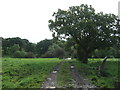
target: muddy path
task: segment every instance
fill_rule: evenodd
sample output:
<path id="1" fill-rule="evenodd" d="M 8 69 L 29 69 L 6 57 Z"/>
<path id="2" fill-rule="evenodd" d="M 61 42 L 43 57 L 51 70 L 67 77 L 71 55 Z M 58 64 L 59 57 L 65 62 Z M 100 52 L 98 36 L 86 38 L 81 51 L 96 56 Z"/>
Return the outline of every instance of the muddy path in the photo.
<path id="1" fill-rule="evenodd" d="M 72 62 L 73 61 L 68 61 L 71 73 L 72 79 L 72 87 L 71 87 L 68 89 L 66 88 L 68 90 L 86 90 L 90 89 L 91 90 L 95 90 L 95 88 L 98 88 L 96 86 L 91 84 L 88 79 L 84 76 L 82 75 L 84 74 L 79 74 L 75 68 L 75 67 Z M 58 63 L 54 68 L 52 72 L 51 72 L 43 83 L 41 87 L 40 86 L 40 90 L 43 89 L 51 89 L 62 88 L 66 89 L 64 87 L 58 86 L 57 83 L 57 77 L 59 73 L 57 72 L 61 69 L 60 68 L 64 62 L 63 60 L 62 62 Z"/>
<path id="2" fill-rule="evenodd" d="M 75 68 L 75 67 L 71 61 L 69 61 L 70 68 L 73 79 L 73 88 L 78 89 L 82 88 L 80 89 L 85 90 L 87 90 L 91 88 L 92 89 L 96 88 L 96 86 L 92 85 L 89 81 L 85 76 L 79 74 Z"/>
<path id="3" fill-rule="evenodd" d="M 57 88 L 57 76 L 58 70 L 59 70 L 61 66 L 64 61 L 62 61 L 56 65 L 53 70 L 48 76 L 44 82 L 43 83 L 41 87 L 40 86 L 40 90 L 41 88 L 45 89 L 49 88 L 47 89 L 52 89 Z"/>

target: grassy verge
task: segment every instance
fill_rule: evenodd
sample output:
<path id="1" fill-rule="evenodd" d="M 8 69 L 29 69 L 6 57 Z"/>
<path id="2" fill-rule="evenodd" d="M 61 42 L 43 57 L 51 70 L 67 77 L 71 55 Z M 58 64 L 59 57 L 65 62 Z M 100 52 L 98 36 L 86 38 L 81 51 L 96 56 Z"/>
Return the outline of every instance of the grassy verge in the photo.
<path id="1" fill-rule="evenodd" d="M 70 69 L 68 61 L 64 61 L 64 62 L 61 67 L 58 73 L 57 80 L 57 82 L 58 86 L 65 87 L 71 87 L 72 85 L 72 78 Z"/>
<path id="2" fill-rule="evenodd" d="M 2 89 L 2 59 L 0 55 L 0 90 Z M 0 53 L 1 53 L 1 52 L 0 51 Z"/>
<path id="3" fill-rule="evenodd" d="M 21 58 L 23 59 L 13 58 L 3 58 L 2 63 L 2 69 L 3 69 L 2 71 L 3 75 L 2 80 L 3 78 L 2 87 L 5 88 L 40 88 L 40 86 L 47 76 L 51 71 L 55 65 L 61 61 L 62 60 L 60 60 L 56 58 L 52 59 L 54 58 L 48 58 L 50 59 L 46 58 L 45 59 L 41 58 L 33 59 L 32 58 L 27 59 Z"/>
<path id="4" fill-rule="evenodd" d="M 73 62 L 75 66 L 80 74 L 82 73 L 86 75 L 91 81 L 91 82 L 97 86 L 97 87 L 104 88 L 114 88 L 114 82 L 116 82 L 120 81 L 120 80 L 117 79 L 119 79 L 118 70 L 118 62 L 120 65 L 120 60 L 116 59 L 108 59 L 105 65 L 105 69 L 104 71 L 105 75 L 103 76 L 99 75 L 99 71 L 97 69 L 101 62 L 101 60 L 104 60 L 102 59 L 89 59 L 89 63 L 87 65 L 80 62 L 76 60 L 73 60 Z"/>

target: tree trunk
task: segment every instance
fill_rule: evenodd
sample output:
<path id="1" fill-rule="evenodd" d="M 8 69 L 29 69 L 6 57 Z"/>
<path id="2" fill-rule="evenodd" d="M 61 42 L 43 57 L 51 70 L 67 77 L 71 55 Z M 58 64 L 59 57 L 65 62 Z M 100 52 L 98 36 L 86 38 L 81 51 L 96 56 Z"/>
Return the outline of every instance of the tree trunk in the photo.
<path id="1" fill-rule="evenodd" d="M 88 57 L 89 53 L 81 50 L 78 50 L 77 53 L 78 60 L 79 60 L 83 63 L 87 64 L 88 62 Z"/>
<path id="2" fill-rule="evenodd" d="M 83 61 L 82 59 L 83 63 L 87 64 L 88 62 L 88 53 L 86 52 L 84 52 Z"/>

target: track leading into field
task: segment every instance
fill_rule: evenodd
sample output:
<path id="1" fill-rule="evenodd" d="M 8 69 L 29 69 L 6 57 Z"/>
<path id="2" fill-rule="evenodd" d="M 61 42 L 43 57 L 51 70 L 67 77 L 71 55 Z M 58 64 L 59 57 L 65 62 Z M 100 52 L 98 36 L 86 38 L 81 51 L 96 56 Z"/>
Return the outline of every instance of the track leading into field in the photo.
<path id="1" fill-rule="evenodd" d="M 87 78 L 86 78 L 82 75 L 79 74 L 75 68 L 72 62 L 70 61 L 68 61 L 71 73 L 71 74 L 73 78 L 73 82 L 72 80 L 73 85 L 72 86 L 73 90 L 75 89 L 75 90 L 79 89 L 78 90 L 80 89 L 85 90 L 91 89 L 89 88 L 93 89 L 91 88 L 96 88 L 96 86 L 92 85 Z M 57 77 L 58 71 L 63 63 L 65 62 L 63 61 L 58 64 L 56 66 L 53 70 L 48 76 L 46 80 L 45 80 L 40 88 L 41 89 L 53 89 L 58 88 L 57 85 L 58 87 L 57 82 Z"/>
<path id="2" fill-rule="evenodd" d="M 48 89 L 46 88 L 51 89 L 57 88 L 57 76 L 58 70 L 59 70 L 61 66 L 64 61 L 63 61 L 59 63 L 58 63 L 51 73 L 50 73 L 45 81 L 44 83 L 43 81 L 42 87 L 41 85 L 40 90 L 41 88 L 46 89 L 44 88 Z"/>
<path id="3" fill-rule="evenodd" d="M 78 89 L 82 88 L 80 89 L 85 90 L 87 90 L 91 88 L 92 89 L 93 88 L 97 88 L 89 82 L 88 79 L 79 74 L 76 70 L 74 66 L 71 61 L 69 61 L 71 73 L 73 78 L 73 88 Z"/>

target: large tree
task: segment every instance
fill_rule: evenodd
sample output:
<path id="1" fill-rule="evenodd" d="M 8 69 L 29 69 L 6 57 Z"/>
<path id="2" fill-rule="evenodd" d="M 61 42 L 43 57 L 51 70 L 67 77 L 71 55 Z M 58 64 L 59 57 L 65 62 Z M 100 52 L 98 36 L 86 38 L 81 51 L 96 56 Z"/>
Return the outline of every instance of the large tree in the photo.
<path id="1" fill-rule="evenodd" d="M 92 8 L 91 4 L 90 6 L 82 4 L 81 6 L 75 6 L 69 7 L 69 9 L 68 10 L 64 10 L 58 9 L 58 11 L 53 14 L 53 17 L 56 17 L 52 20 L 49 20 L 49 27 L 52 32 L 54 37 L 63 38 L 72 38 L 77 45 L 77 48 L 78 58 L 84 62 L 85 63 L 87 63 L 89 54 L 96 49 L 108 47 L 112 45 L 114 41 L 115 44 L 114 36 L 118 31 L 118 26 L 117 28 L 118 22 L 117 24 L 118 18 L 113 14 L 103 14 L 102 12 L 98 13 L 95 12 L 94 8 Z"/>

